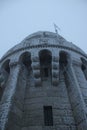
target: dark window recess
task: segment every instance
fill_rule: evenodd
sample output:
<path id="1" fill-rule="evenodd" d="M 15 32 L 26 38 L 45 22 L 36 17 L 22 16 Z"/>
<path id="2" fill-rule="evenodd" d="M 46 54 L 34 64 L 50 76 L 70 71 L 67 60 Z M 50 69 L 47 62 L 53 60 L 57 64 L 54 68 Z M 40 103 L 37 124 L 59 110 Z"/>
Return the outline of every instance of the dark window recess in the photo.
<path id="1" fill-rule="evenodd" d="M 44 77 L 48 77 L 48 68 L 44 68 Z"/>
<path id="2" fill-rule="evenodd" d="M 47 50 L 42 50 L 39 52 L 40 64 L 40 72 L 42 81 L 46 80 L 44 79 L 48 80 L 48 76 L 50 79 L 52 75 L 51 74 L 51 68 L 50 70 L 52 63 L 52 54 L 49 50 L 45 49 Z"/>
<path id="3" fill-rule="evenodd" d="M 0 86 L 0 102 L 3 94 L 3 90 Z"/>
<path id="4" fill-rule="evenodd" d="M 44 122 L 45 126 L 53 126 L 53 119 L 52 106 L 44 106 Z"/>
<path id="5" fill-rule="evenodd" d="M 59 63 L 61 70 L 65 65 L 66 67 L 68 63 L 67 58 L 67 54 L 64 52 L 60 52 L 59 56 L 60 54 Z"/>
<path id="6" fill-rule="evenodd" d="M 82 63 L 81 68 L 86 79 L 87 81 L 87 60 L 85 60 L 85 59 L 81 57 L 81 59 Z"/>
<path id="7" fill-rule="evenodd" d="M 86 79 L 87 81 L 87 72 L 86 74 L 87 70 L 86 72 L 86 66 L 82 64 L 81 68 L 83 72 Z"/>

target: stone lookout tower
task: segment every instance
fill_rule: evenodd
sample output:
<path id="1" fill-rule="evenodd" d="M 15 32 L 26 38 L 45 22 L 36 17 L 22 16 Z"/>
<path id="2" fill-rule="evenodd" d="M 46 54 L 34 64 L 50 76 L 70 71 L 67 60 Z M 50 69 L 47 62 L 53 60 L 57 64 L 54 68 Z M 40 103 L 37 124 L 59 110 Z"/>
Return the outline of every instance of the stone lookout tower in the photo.
<path id="1" fill-rule="evenodd" d="M 37 32 L 25 38 L 22 42 L 11 49 L 4 55 L 0 61 L 0 130 L 87 130 L 87 55 L 79 48 L 70 42 L 66 41 L 63 37 L 59 35 L 58 36 L 54 33 L 45 31 L 43 32 Z"/>

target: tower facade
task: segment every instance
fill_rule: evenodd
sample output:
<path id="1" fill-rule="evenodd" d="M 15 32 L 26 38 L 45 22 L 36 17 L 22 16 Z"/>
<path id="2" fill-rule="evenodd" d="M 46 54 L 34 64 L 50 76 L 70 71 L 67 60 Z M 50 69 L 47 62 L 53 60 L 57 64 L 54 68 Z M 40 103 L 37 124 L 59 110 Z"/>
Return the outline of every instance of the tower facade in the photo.
<path id="1" fill-rule="evenodd" d="M 0 63 L 0 130 L 87 130 L 87 55 L 79 48 L 72 43 L 68 42 L 61 36 L 51 32 L 43 31 L 45 32 L 37 32 L 27 37 L 19 44 L 15 46 L 11 49 L 1 58 Z"/>

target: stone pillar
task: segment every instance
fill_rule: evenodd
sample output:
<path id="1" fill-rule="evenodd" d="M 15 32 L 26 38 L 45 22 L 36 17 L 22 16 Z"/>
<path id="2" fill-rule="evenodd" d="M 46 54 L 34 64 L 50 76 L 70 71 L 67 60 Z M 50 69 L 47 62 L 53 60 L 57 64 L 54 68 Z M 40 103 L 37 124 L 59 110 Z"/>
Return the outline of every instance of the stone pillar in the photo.
<path id="1" fill-rule="evenodd" d="M 55 56 L 53 56 L 52 59 L 52 85 L 54 86 L 58 86 L 59 80 L 59 58 Z"/>
<path id="2" fill-rule="evenodd" d="M 40 68 L 40 63 L 38 53 L 36 55 L 31 57 L 32 63 L 32 68 L 34 77 L 35 85 L 35 86 L 39 87 L 37 86 L 41 86 L 41 81 Z"/>
<path id="3" fill-rule="evenodd" d="M 0 130 L 5 130 L 9 129 L 10 130 L 11 128 L 10 129 L 8 123 L 9 125 L 9 117 L 12 106 L 12 102 L 16 89 L 18 79 L 20 68 L 20 66 L 18 62 L 13 62 L 15 63 L 10 63 L 10 73 L 9 78 L 6 85 L 5 91 L 4 91 L 1 103 L 0 116 Z M 11 124 L 11 119 L 10 122 Z"/>
<path id="4" fill-rule="evenodd" d="M 84 73 L 82 69 L 81 70 L 82 63 L 76 59 L 74 59 L 73 62 L 73 67 L 78 81 L 81 89 L 85 88 L 83 89 L 87 90 L 87 77 L 86 79 L 87 71 L 87 67 Z M 86 90 L 85 93 L 87 94 Z M 87 65 L 86 64 L 86 66 L 87 66 Z M 81 92 L 82 92 L 82 91 L 81 90 Z"/>
<path id="5" fill-rule="evenodd" d="M 74 116 L 78 130 L 86 130 L 87 128 L 87 109 L 84 102 L 80 88 L 75 74 L 72 64 L 68 64 L 67 68 L 65 72 L 65 78 L 67 83 L 68 81 L 68 85 L 66 82 L 66 85 L 67 87 L 70 100 L 70 101 L 72 108 Z"/>

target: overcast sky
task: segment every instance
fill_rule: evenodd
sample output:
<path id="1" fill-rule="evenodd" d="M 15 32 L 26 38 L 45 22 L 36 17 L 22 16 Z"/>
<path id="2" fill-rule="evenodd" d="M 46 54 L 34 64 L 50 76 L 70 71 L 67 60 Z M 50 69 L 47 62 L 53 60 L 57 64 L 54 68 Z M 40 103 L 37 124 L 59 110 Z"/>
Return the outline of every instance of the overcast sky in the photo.
<path id="1" fill-rule="evenodd" d="M 62 30 L 58 32 L 61 35 L 67 40 L 71 42 L 72 42 L 83 50 L 87 53 L 87 0 L 0 0 L 0 59 L 10 48 L 19 43 L 27 36 L 32 33 L 39 31 L 50 31 L 55 32 L 53 24 L 54 23 L 58 24 L 56 25 Z"/>

